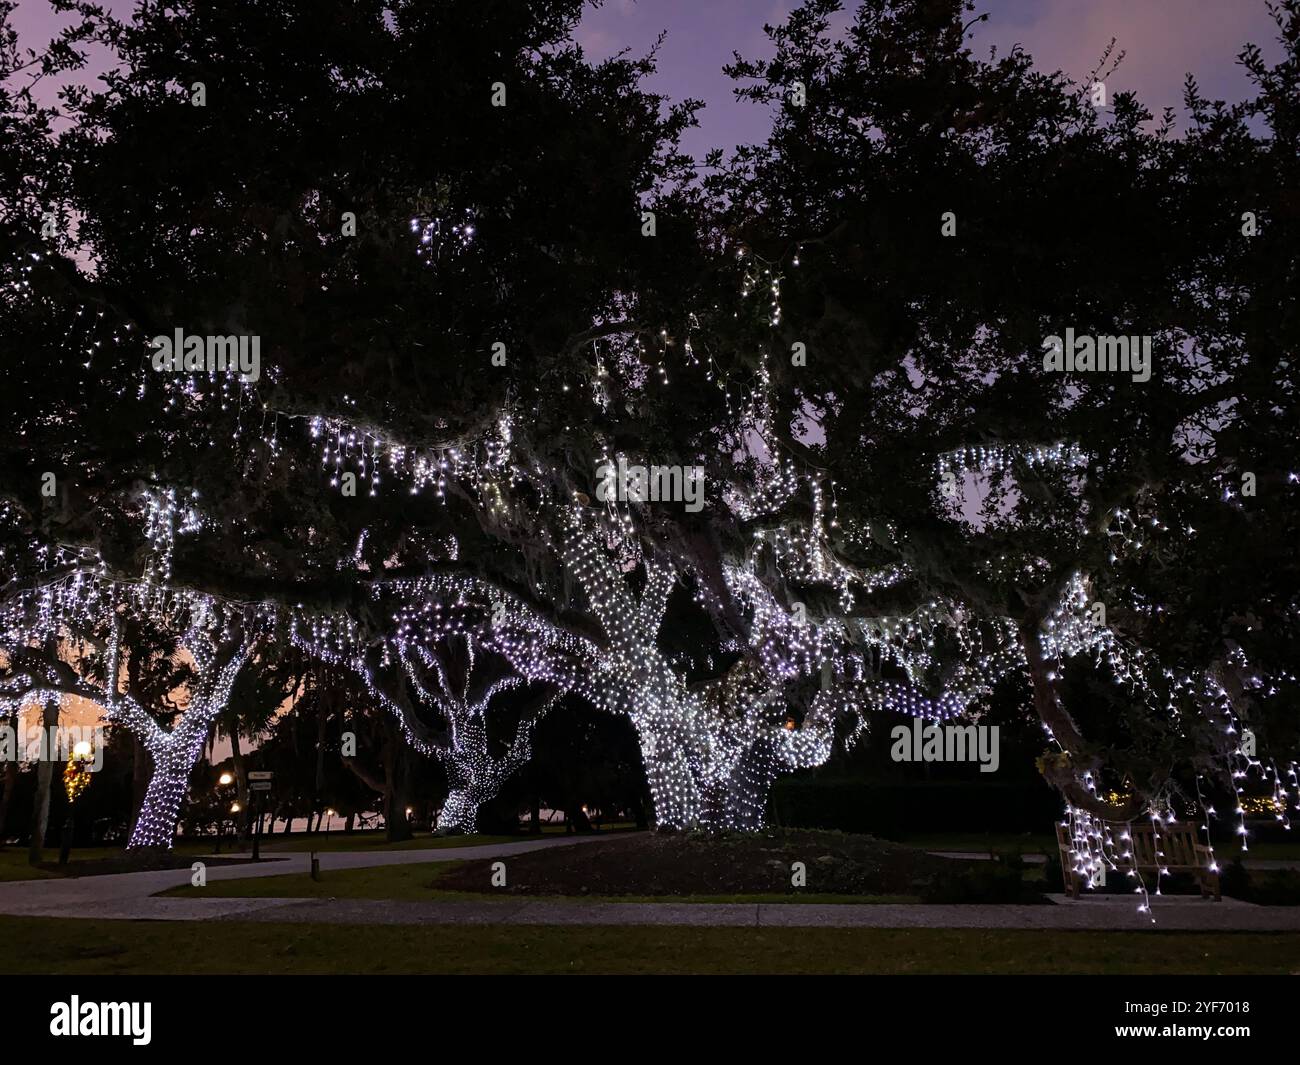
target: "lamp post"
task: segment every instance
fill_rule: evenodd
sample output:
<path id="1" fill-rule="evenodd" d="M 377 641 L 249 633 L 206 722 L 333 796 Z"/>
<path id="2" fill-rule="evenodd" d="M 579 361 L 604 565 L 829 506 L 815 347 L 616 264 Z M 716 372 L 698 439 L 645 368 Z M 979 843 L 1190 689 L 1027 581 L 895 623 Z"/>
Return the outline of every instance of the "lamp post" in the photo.
<path id="1" fill-rule="evenodd" d="M 75 824 L 75 801 L 90 783 L 90 772 L 89 765 L 93 751 L 91 744 L 85 740 L 76 743 L 63 771 L 63 782 L 68 802 L 66 819 L 63 826 L 59 862 L 61 866 L 68 863 L 73 840 Z"/>
<path id="2" fill-rule="evenodd" d="M 215 853 L 220 854 L 225 828 L 225 817 L 219 815 L 217 822 L 217 837 Z M 222 772 L 218 779 L 219 788 L 228 788 L 235 780 L 230 772 Z M 237 813 L 240 805 L 236 802 L 229 808 L 232 815 Z M 219 805 L 225 798 L 219 792 L 218 799 Z"/>

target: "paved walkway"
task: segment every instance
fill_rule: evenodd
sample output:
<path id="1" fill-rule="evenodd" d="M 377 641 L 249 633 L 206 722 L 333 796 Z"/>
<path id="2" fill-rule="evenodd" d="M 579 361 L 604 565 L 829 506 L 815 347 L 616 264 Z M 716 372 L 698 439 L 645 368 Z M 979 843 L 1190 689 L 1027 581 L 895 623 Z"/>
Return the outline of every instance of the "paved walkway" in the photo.
<path id="1" fill-rule="evenodd" d="M 409 902 L 354 899 L 279 899 L 277 904 L 241 914 L 221 914 L 253 921 L 336 922 L 345 925 L 652 925 L 853 928 L 1086 928 L 1115 931 L 1300 931 L 1300 909 L 1259 907 L 1232 900 L 1215 903 L 1181 896 L 1157 901 L 1155 924 L 1126 897 L 1108 896 L 1074 902 L 1061 895 L 1049 906 L 937 905 L 863 905 L 808 902 L 583 902 L 579 901 Z"/>
<path id="2" fill-rule="evenodd" d="M 155 893 L 190 882 L 189 868 L 134 873 L 0 883 L 0 915 L 161 920 L 248 920 L 272 922 L 374 924 L 641 925 L 704 926 L 924 928 L 985 928 L 1300 932 L 1300 907 L 1260 907 L 1228 898 L 1217 904 L 1193 896 L 1166 896 L 1153 899 L 1156 922 L 1137 912 L 1136 896 L 1098 895 L 1075 901 L 1052 895 L 1053 905 L 966 905 L 782 903 L 748 904 L 633 903 L 531 900 L 518 898 L 466 902 L 326 899 L 154 898 Z M 323 871 L 429 862 L 498 858 L 549 847 L 597 844 L 608 837 L 588 836 L 467 847 L 381 852 L 339 852 L 319 854 Z M 309 854 L 279 854 L 262 863 L 207 867 L 209 882 L 307 872 Z"/>
<path id="3" fill-rule="evenodd" d="M 1245 857 L 1242 863 L 1247 870 L 1270 871 L 1286 869 L 1300 869 L 1300 858 L 1288 859 L 1261 859 Z M 995 857 L 991 852 L 969 851 L 947 851 L 940 850 L 925 852 L 934 856 L 953 859 L 977 861 L 984 860 L 991 860 Z M 1039 853 L 1025 853 L 1020 856 L 1027 865 L 1043 864 L 1048 860 L 1046 855 Z M 1221 855 L 1219 861 L 1226 864 L 1225 860 Z"/>
<path id="4" fill-rule="evenodd" d="M 189 866 L 173 869 L 69 878 L 0 882 L 0 915 L 128 919 L 201 919 L 254 910 L 285 901 L 280 899 L 159 899 L 149 897 L 166 889 L 190 884 L 192 874 Z M 322 871 L 502 857 L 555 846 L 581 845 L 603 841 L 604 836 L 566 836 L 557 838 L 475 846 L 386 851 L 317 852 Z M 208 864 L 206 872 L 208 882 L 310 872 L 310 853 L 269 853 L 261 862 L 224 865 Z"/>
<path id="5" fill-rule="evenodd" d="M 1054 905 L 787 904 L 638 903 L 520 900 L 473 902 L 422 902 L 385 900 L 258 900 L 275 904 L 236 914 L 221 914 L 223 918 L 275 922 L 369 924 L 655 925 L 696 926 L 1021 929 L 1086 930 L 1300 931 L 1300 908 L 1264 908 L 1230 900 L 1217 904 L 1184 897 L 1157 900 L 1155 925 L 1128 897 L 1100 897 L 1076 902 L 1057 896 Z"/>

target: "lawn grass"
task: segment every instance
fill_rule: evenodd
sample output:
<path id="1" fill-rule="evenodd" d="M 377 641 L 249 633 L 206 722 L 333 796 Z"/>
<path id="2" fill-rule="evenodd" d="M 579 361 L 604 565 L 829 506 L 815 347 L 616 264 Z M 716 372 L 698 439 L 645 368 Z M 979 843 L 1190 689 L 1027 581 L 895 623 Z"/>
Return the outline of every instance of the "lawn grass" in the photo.
<path id="1" fill-rule="evenodd" d="M 25 846 L 0 847 L 0 882 L 57 878 L 78 874 L 84 863 L 120 858 L 124 855 L 124 848 L 117 846 L 104 846 L 77 848 L 72 851 L 68 865 L 62 871 L 36 868 L 28 864 L 28 852 Z M 212 847 L 196 843 L 181 843 L 175 849 L 177 854 L 207 854 Z M 58 848 L 47 848 L 42 852 L 47 863 L 58 862 Z"/>
<path id="2" fill-rule="evenodd" d="M 1244 859 L 1295 860 L 1300 866 L 1300 838 L 1293 842 L 1283 842 L 1261 841 L 1251 843 L 1248 851 L 1241 852 L 1236 846 L 1216 847 L 1216 857 L 1221 864 L 1229 863 L 1239 856 Z"/>
<path id="3" fill-rule="evenodd" d="M 454 862 L 381 866 L 322 872 L 320 881 L 313 881 L 307 872 L 242 879 L 210 881 L 205 887 L 198 888 L 187 885 L 159 892 L 160 896 L 195 898 L 296 898 L 389 899 L 405 901 L 429 901 L 483 900 L 477 893 L 438 891 L 433 884 Z"/>
<path id="4" fill-rule="evenodd" d="M 212 881 L 203 889 L 185 885 L 160 892 L 160 896 L 194 898 L 258 898 L 363 899 L 413 901 L 526 901 L 720 903 L 918 903 L 920 898 L 908 895 L 872 896 L 818 894 L 699 894 L 679 896 L 610 896 L 590 894 L 575 896 L 518 895 L 505 892 L 476 892 L 440 889 L 437 881 L 463 862 L 443 862 L 322 871 L 320 881 L 313 881 L 306 872 L 265 877 Z"/>
<path id="5" fill-rule="evenodd" d="M 265 854 L 359 851 L 397 851 L 462 847 L 519 842 L 553 837 L 557 832 L 548 832 L 542 837 L 527 835 L 485 835 L 435 836 L 426 833 L 398 843 L 387 844 L 383 830 L 343 834 L 262 838 L 261 851 Z M 94 846 L 73 849 L 66 871 L 38 868 L 28 865 L 26 846 L 0 847 L 0 882 L 54 878 L 79 874 L 82 863 L 123 857 L 126 848 L 119 846 Z M 215 854 L 216 840 L 209 838 L 179 840 L 173 849 L 175 854 L 200 856 Z M 219 853 L 223 857 L 248 859 L 252 849 L 233 850 L 227 840 Z M 46 847 L 43 857 L 47 863 L 57 862 L 58 849 Z M 563 834 L 563 828 L 559 825 L 558 834 Z"/>
<path id="6" fill-rule="evenodd" d="M 400 851 L 522 842 L 539 838 L 531 835 L 493 835 L 437 836 L 422 834 L 404 842 L 388 844 L 381 829 L 342 834 L 263 838 L 262 849 L 266 854 L 288 853 L 360 851 Z M 1047 836 L 1004 834 L 947 834 L 909 836 L 902 845 L 928 851 L 1006 852 L 1055 854 L 1055 840 Z M 0 881 L 45 879 L 78 874 L 79 863 L 121 857 L 122 847 L 97 846 L 74 849 L 66 873 L 29 866 L 25 847 L 0 847 Z M 1256 842 L 1244 856 L 1249 859 L 1294 860 L 1300 865 L 1300 839 L 1294 842 Z M 215 839 L 197 839 L 178 842 L 174 850 L 180 855 L 202 855 L 214 852 Z M 1217 849 L 1220 864 L 1226 864 L 1239 854 L 1235 846 Z M 543 839 L 565 834 L 563 824 L 544 826 Z M 754 896 L 712 896 L 715 901 L 761 901 Z M 604 830 L 610 834 L 633 830 L 632 825 L 610 825 Z M 247 857 L 248 851 L 232 852 L 227 844 L 221 854 L 231 857 Z M 45 848 L 46 862 L 57 861 L 58 848 Z M 340 896 L 345 897 L 399 898 L 403 895 Z M 1038 876 L 1032 869 L 1025 874 L 1031 880 Z"/>
<path id="7" fill-rule="evenodd" d="M 1 847 L 0 852 L 0 882 L 42 879 L 57 877 L 57 873 L 37 869 L 28 864 L 27 847 Z M 52 856 L 57 858 L 57 852 Z"/>
<path id="8" fill-rule="evenodd" d="M 339 832 L 324 834 L 263 837 L 261 849 L 268 852 L 305 852 L 313 850 L 320 852 L 421 849 L 466 846 L 529 841 L 566 835 L 563 823 L 555 825 L 543 825 L 541 834 L 522 833 L 493 835 L 485 834 L 438 836 L 428 833 L 417 833 L 412 839 L 396 843 L 387 843 L 384 830 L 355 831 L 350 834 Z M 636 831 L 634 824 L 619 824 L 603 825 L 601 835 Z"/>
<path id="9" fill-rule="evenodd" d="M 369 832 L 332 833 L 328 836 L 320 835 L 298 835 L 285 838 L 263 837 L 261 848 L 262 853 L 306 853 L 312 851 L 320 853 L 379 851 L 398 851 L 460 847 L 528 841 L 540 837 L 523 835 L 480 835 L 436 836 L 426 833 L 418 834 L 411 839 L 395 843 L 387 843 L 384 831 Z M 223 854 L 232 853 L 223 847 Z M 245 849 L 242 853 L 249 854 L 249 848 Z"/>
<path id="10" fill-rule="evenodd" d="M 901 841 L 902 845 L 928 851 L 1020 853 L 1046 853 L 1056 856 L 1058 843 L 1053 835 L 996 833 L 942 834 L 912 835 Z M 1300 837 L 1293 842 L 1253 841 L 1248 851 L 1242 853 L 1234 842 L 1215 846 L 1216 856 L 1222 865 L 1239 856 L 1246 859 L 1295 860 L 1300 864 Z"/>
<path id="11" fill-rule="evenodd" d="M 1054 836 L 1004 833 L 943 833 L 939 834 L 911 835 L 900 841 L 901 845 L 927 851 L 944 851 L 986 853 L 1038 853 L 1044 851 L 1055 854 L 1058 847 Z"/>
<path id="12" fill-rule="evenodd" d="M 1078 932 L 1019 930 L 617 927 L 312 925 L 229 921 L 203 922 L 98 921 L 89 919 L 0 917 L 0 971 L 9 974 L 243 974 L 698 973 L 1054 974 L 1071 973 L 1140 974 L 1282 974 L 1300 971 L 1300 934 Z"/>

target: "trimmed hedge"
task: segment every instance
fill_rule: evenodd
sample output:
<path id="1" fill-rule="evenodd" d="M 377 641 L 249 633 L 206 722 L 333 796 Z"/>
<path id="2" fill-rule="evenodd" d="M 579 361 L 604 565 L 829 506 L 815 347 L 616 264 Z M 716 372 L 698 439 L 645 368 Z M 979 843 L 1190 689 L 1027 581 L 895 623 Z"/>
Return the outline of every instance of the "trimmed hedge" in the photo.
<path id="1" fill-rule="evenodd" d="M 785 827 L 826 829 L 873 834 L 880 838 L 900 840 L 913 833 L 971 832 L 1050 832 L 1063 807 L 1060 797 L 1041 780 L 1010 782 L 957 781 L 892 784 L 850 779 L 787 777 L 778 780 L 772 789 L 769 808 L 774 823 Z"/>

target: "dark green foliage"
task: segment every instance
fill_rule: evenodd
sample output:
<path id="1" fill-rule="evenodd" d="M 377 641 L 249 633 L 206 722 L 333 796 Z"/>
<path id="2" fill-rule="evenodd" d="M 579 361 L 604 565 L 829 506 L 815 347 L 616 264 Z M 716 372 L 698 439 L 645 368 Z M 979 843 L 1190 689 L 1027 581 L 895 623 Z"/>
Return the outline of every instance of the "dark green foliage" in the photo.
<path id="1" fill-rule="evenodd" d="M 1251 877 L 1239 856 L 1224 867 L 1221 874 L 1221 890 L 1223 894 L 1236 898 L 1245 898 L 1249 892 Z"/>
<path id="2" fill-rule="evenodd" d="M 812 521 L 811 478 L 833 484 L 837 516 L 823 547 L 855 574 L 904 565 L 905 580 L 856 590 L 852 613 L 897 618 L 941 596 L 981 617 L 1011 619 L 1027 654 L 1065 586 L 1080 574 L 1121 644 L 1174 671 L 1212 676 L 1280 762 L 1300 747 L 1300 692 L 1293 672 L 1300 604 L 1296 342 L 1300 318 L 1300 3 L 1275 5 L 1284 58 L 1271 68 L 1252 45 L 1240 52 L 1254 97 L 1233 107 L 1205 100 L 1189 79 L 1182 123 L 1122 93 L 1103 117 L 1062 74 L 1037 70 L 1027 52 L 977 56 L 965 32 L 975 8 L 962 0 L 865 0 L 842 37 L 831 31 L 835 0 L 808 0 L 771 31 L 773 58 L 734 62 L 742 96 L 772 107 L 772 135 L 699 175 L 675 147 L 697 105 L 671 104 L 645 89 L 652 58 L 590 63 L 572 40 L 581 0 L 181 0 L 114 17 L 92 4 L 60 3 L 74 23 L 41 61 L 48 75 L 80 70 L 79 45 L 108 49 L 119 62 L 104 83 L 70 89 L 59 117 L 14 86 L 19 58 L 0 2 L 0 547 L 0 595 L 46 580 L 49 549 L 93 550 L 113 578 L 140 580 L 150 553 L 141 520 L 142 487 L 177 486 L 197 494 L 209 523 L 177 544 L 171 579 L 185 588 L 346 613 L 376 639 L 389 619 L 366 588 L 379 573 L 473 573 L 558 612 L 587 606 L 557 571 L 549 509 L 591 492 L 598 459 L 610 445 L 658 463 L 708 462 L 709 504 L 699 516 L 668 507 L 641 516 L 635 534 L 648 554 L 671 558 L 683 578 L 665 642 L 694 682 L 731 667 L 752 620 L 721 577 L 725 563 L 751 562 L 781 604 L 829 617 L 846 609 L 839 590 L 786 571 L 723 501 L 724 487 L 751 488 L 762 464 L 744 450 L 756 427 L 744 401 L 764 399 L 763 431 L 806 480 L 772 524 L 792 529 Z M 1121 686 L 1109 665 L 1069 661 L 1062 685 L 1040 661 L 998 698 L 1033 705 L 1064 748 L 1102 784 L 1150 796 L 1222 768 L 1225 731 L 1205 717 L 1201 684 L 1170 691 L 1159 667 L 1147 692 Z M 454 483 L 442 499 L 381 481 L 352 500 L 334 490 L 306 424 L 319 415 L 430 456 L 471 444 L 510 413 L 517 470 L 502 507 Z M 168 392 L 142 370 L 144 338 L 176 329 L 262 336 L 264 372 L 253 396 Z M 1158 355 L 1150 381 L 1044 372 L 1042 339 L 1069 326 L 1082 333 L 1152 335 Z M 1013 459 L 961 513 L 937 497 L 936 458 L 959 445 L 1032 447 L 1068 441 L 1087 453 L 1082 471 Z M 266 724 L 282 675 L 268 652 L 241 687 L 225 728 Z M 948 816 L 1044 823 L 1030 800 Z M 293 784 L 297 809 L 330 801 L 316 766 Z M 776 802 L 783 823 L 848 824 L 857 810 L 795 814 Z M 290 720 L 277 726 L 277 750 L 315 753 Z M 136 633 L 150 664 L 170 661 L 165 634 Z M 552 802 L 616 788 L 566 780 Z M 641 237 L 640 211 L 656 211 L 659 236 Z M 40 234 L 51 204 L 61 223 L 53 239 Z M 171 679 L 150 686 L 163 717 Z M 506 84 L 509 106 L 491 107 L 492 83 Z M 58 475 L 55 499 L 38 491 L 44 471 Z M 439 227 L 420 256 L 413 229 Z M 805 84 L 807 107 L 789 102 L 791 81 Z M 1242 236 L 1243 211 L 1257 215 L 1258 235 Z M 505 368 L 488 361 L 496 341 L 508 347 Z M 204 82 L 207 106 L 190 106 L 193 83 Z M 1257 495 L 1240 496 L 1242 473 L 1255 475 Z M 791 363 L 792 344 L 807 344 L 807 365 Z M 610 402 L 588 401 L 598 376 Z"/>
<path id="3" fill-rule="evenodd" d="M 1045 894 L 1059 894 L 1064 892 L 1065 888 L 1064 875 L 1060 862 L 1059 852 L 1046 850 L 1042 852 L 1044 860 L 1042 868 L 1044 872 L 1041 889 Z"/>
<path id="4" fill-rule="evenodd" d="M 1040 832 L 1060 814 L 1060 797 L 1039 780 L 1019 784 L 994 782 L 978 778 L 962 782 L 887 784 L 861 780 L 799 775 L 778 780 L 772 791 L 772 809 L 776 822 L 787 827 L 835 829 L 848 832 L 867 832 L 885 838 L 906 839 L 909 834 L 956 832 Z"/>
<path id="5" fill-rule="evenodd" d="M 920 893 L 923 902 L 949 904 L 984 904 L 1037 903 L 1044 901 L 1036 885 L 1028 885 L 1023 881 L 1024 863 L 996 859 L 982 862 L 963 863 L 952 870 L 935 876 L 923 886 Z"/>
<path id="6" fill-rule="evenodd" d="M 1262 906 L 1300 906 L 1300 871 L 1291 868 L 1276 870 L 1247 870 L 1238 858 L 1224 868 L 1221 879 L 1221 888 L 1224 895 Z"/>

